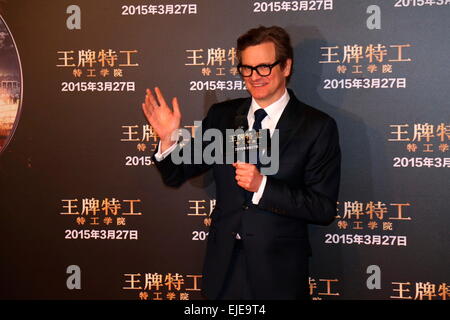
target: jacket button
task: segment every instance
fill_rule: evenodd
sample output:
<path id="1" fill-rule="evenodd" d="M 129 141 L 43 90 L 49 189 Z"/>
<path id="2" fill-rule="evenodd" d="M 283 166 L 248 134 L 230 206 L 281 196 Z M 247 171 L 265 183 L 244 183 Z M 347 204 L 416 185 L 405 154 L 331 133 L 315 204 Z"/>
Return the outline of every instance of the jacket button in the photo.
<path id="1" fill-rule="evenodd" d="M 249 208 L 249 206 L 245 204 L 242 206 L 243 211 L 244 210 L 248 210 Z"/>

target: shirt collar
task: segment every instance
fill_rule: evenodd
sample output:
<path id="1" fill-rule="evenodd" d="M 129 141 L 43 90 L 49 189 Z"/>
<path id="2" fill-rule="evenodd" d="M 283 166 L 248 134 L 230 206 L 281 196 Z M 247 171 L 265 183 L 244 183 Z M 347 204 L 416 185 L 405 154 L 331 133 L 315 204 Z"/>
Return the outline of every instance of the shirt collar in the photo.
<path id="1" fill-rule="evenodd" d="M 290 99 L 289 93 L 288 92 L 286 88 L 285 91 L 283 95 L 276 101 L 270 105 L 264 108 L 264 109 L 267 113 L 269 119 L 273 121 L 275 123 L 277 123 L 284 109 L 288 103 Z M 248 115 L 248 120 L 254 120 L 254 112 L 259 109 L 261 108 L 253 97 L 252 96 L 252 100 Z"/>

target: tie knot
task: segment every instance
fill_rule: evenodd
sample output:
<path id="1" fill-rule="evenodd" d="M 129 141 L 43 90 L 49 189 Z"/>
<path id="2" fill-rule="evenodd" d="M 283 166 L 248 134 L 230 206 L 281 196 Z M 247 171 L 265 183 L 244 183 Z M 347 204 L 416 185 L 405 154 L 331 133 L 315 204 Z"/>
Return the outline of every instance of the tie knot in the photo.
<path id="1" fill-rule="evenodd" d="M 263 109 L 261 108 L 259 109 L 254 112 L 255 122 L 260 122 L 258 123 L 262 122 L 263 119 L 267 116 L 267 112 Z"/>

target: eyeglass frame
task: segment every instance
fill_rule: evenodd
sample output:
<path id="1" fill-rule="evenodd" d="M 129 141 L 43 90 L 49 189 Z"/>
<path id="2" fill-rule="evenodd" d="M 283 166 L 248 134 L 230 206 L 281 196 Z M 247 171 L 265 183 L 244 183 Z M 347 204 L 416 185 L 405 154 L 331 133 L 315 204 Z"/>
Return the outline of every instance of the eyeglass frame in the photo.
<path id="1" fill-rule="evenodd" d="M 243 77 L 250 77 L 253 75 L 253 71 L 256 71 L 257 74 L 262 77 L 266 77 L 270 76 L 273 68 L 277 65 L 281 63 L 281 62 L 279 59 L 272 64 L 260 64 L 254 67 L 253 66 L 245 65 L 244 65 L 240 63 L 237 66 L 237 70 L 239 74 Z M 259 67 L 269 67 L 269 73 L 266 75 L 261 75 L 258 70 Z M 246 76 L 243 75 L 239 69 L 243 67 L 245 67 L 250 69 L 251 71 L 250 75 Z"/>

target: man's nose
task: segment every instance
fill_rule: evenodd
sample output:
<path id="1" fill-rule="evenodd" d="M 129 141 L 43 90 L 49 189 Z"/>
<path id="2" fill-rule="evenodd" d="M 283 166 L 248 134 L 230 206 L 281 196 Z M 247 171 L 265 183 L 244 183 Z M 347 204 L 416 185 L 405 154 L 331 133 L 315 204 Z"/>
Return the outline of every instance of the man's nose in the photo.
<path id="1" fill-rule="evenodd" d="M 251 80 L 253 81 L 260 80 L 258 79 L 263 78 L 255 71 L 257 70 L 253 70 L 253 72 L 251 76 Z"/>

